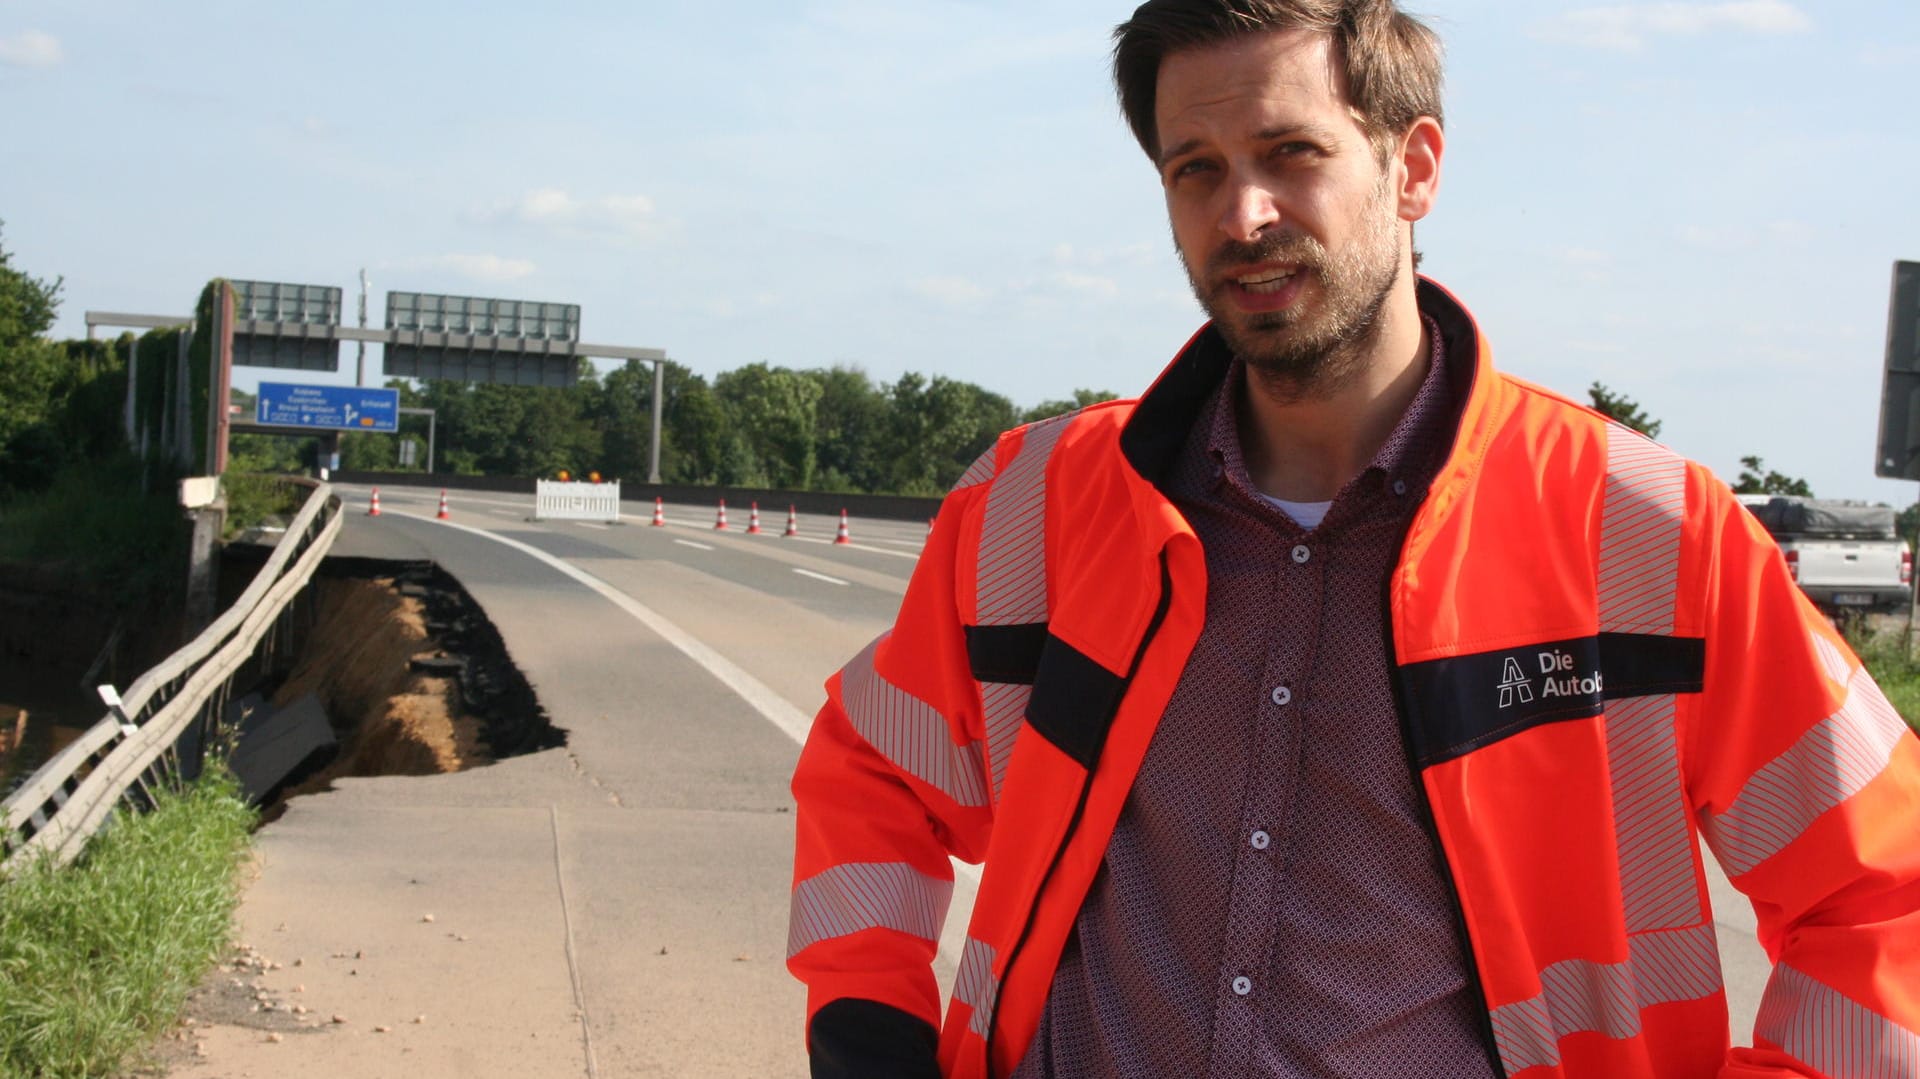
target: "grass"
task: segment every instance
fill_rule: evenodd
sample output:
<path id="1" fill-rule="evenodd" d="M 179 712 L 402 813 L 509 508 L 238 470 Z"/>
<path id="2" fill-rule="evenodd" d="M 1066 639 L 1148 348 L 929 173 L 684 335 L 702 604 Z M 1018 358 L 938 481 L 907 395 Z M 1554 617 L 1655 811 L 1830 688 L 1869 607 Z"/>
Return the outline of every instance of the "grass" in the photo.
<path id="1" fill-rule="evenodd" d="M 31 861 L 0 882 L 0 1077 L 63 1079 L 118 1074 L 137 1060 L 156 1035 L 177 1018 L 190 990 L 198 984 L 230 940 L 239 893 L 238 868 L 246 852 L 254 814 L 239 797 L 237 785 L 223 769 L 211 768 L 201 780 L 183 790 L 159 795 L 159 804 L 147 814 L 118 813 L 75 864 L 62 869 L 45 860 Z"/>
<path id="2" fill-rule="evenodd" d="M 1911 727 L 1920 733 L 1920 660 L 1916 660 L 1900 632 L 1869 633 L 1858 626 L 1848 627 L 1847 639 L 1890 702 Z"/>

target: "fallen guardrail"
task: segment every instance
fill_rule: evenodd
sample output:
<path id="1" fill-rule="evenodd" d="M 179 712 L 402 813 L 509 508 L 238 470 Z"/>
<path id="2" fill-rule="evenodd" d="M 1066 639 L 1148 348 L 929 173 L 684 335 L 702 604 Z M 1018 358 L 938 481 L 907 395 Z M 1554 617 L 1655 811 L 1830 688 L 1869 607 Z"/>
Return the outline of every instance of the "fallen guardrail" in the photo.
<path id="1" fill-rule="evenodd" d="M 194 722 L 207 723 L 220 715 L 233 679 L 317 570 L 343 525 L 339 501 L 327 484 L 316 485 L 274 551 L 241 596 L 192 641 L 135 680 L 123 693 L 102 692 L 109 713 L 49 760 L 0 805 L 0 860 L 42 850 L 63 864 L 75 858 L 123 800 L 152 800 L 151 786 L 179 773 L 175 745 Z"/>

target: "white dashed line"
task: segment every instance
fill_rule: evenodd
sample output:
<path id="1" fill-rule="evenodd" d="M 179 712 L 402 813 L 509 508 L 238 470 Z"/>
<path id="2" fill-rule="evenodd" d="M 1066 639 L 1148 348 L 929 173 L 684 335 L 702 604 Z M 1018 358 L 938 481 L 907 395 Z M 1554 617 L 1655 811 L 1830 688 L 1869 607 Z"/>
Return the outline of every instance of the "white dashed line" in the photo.
<path id="1" fill-rule="evenodd" d="M 850 582 L 801 568 L 795 567 L 792 571 L 800 575 L 832 584 L 842 586 L 848 586 Z"/>
<path id="2" fill-rule="evenodd" d="M 711 551 L 715 549 L 711 546 L 683 539 L 676 539 L 673 542 L 680 545 L 706 551 Z"/>
<path id="3" fill-rule="evenodd" d="M 604 524 L 600 524 L 589 522 L 581 521 L 576 523 L 581 526 L 598 530 L 609 530 L 610 526 Z"/>

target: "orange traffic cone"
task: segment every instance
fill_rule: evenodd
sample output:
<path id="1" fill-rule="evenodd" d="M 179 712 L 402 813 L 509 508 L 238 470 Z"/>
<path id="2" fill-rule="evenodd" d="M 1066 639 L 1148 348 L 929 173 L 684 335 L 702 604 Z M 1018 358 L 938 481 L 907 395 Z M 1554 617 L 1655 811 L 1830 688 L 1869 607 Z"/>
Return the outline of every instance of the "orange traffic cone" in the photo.
<path id="1" fill-rule="evenodd" d="M 716 522 L 714 526 L 714 530 L 727 530 L 728 526 L 726 516 L 726 509 L 724 499 L 719 500 Z"/>
<path id="2" fill-rule="evenodd" d="M 799 535 L 797 527 L 797 519 L 794 507 L 790 505 L 788 518 L 785 530 L 782 534 L 783 538 L 790 537 L 796 537 Z"/>
<path id="3" fill-rule="evenodd" d="M 651 525 L 654 527 L 661 527 L 665 525 L 663 505 L 663 499 L 657 496 Z"/>
<path id="4" fill-rule="evenodd" d="M 848 526 L 847 511 L 843 508 L 841 514 L 836 538 L 833 542 L 837 545 L 847 545 L 851 543 Z"/>
<path id="5" fill-rule="evenodd" d="M 447 499 L 447 493 L 443 488 L 440 493 L 438 511 L 436 515 L 437 519 L 444 520 L 450 520 L 450 514 Z"/>
<path id="6" fill-rule="evenodd" d="M 747 534 L 761 534 L 762 531 L 757 506 L 757 501 L 750 503 L 750 516 L 749 525 L 746 531 Z"/>
<path id="7" fill-rule="evenodd" d="M 381 516 L 379 489 L 376 487 L 372 489 L 368 516 Z"/>

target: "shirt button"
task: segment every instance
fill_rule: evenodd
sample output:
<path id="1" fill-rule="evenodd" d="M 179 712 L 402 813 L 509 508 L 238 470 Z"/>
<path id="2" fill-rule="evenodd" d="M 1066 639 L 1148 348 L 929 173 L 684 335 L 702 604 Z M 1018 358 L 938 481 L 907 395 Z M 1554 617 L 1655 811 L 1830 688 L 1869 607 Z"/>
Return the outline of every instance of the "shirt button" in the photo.
<path id="1" fill-rule="evenodd" d="M 1247 976 L 1238 976 L 1231 983 L 1233 992 L 1240 997 L 1248 996 L 1252 990 L 1252 982 Z"/>
<path id="2" fill-rule="evenodd" d="M 1310 559 L 1310 550 L 1306 545 L 1302 544 L 1293 548 L 1292 553 L 1293 560 L 1297 563 L 1304 564 Z"/>
<path id="3" fill-rule="evenodd" d="M 1291 700 L 1291 693 L 1290 688 L 1283 686 L 1277 686 L 1272 689 L 1270 697 L 1274 704 L 1278 706 L 1287 706 Z"/>
<path id="4" fill-rule="evenodd" d="M 1255 830 L 1249 837 L 1250 844 L 1255 850 L 1264 851 L 1269 848 L 1271 841 L 1270 835 L 1263 830 Z"/>
<path id="5" fill-rule="evenodd" d="M 1395 480 L 1392 486 L 1393 493 L 1398 496 L 1404 496 L 1407 491 L 1407 485 L 1404 480 Z"/>

